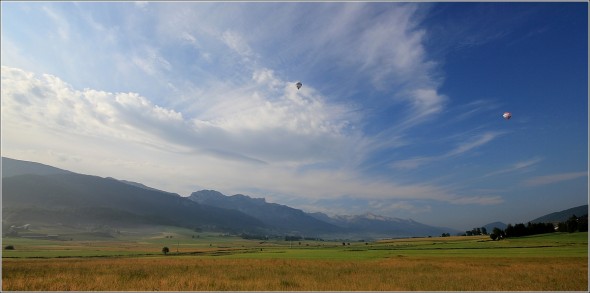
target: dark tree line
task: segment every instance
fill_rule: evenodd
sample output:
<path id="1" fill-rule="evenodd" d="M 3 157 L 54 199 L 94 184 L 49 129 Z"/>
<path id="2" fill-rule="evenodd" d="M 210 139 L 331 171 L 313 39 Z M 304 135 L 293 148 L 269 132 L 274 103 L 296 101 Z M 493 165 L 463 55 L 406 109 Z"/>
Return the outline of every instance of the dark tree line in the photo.
<path id="1" fill-rule="evenodd" d="M 503 230 L 495 227 L 490 237 L 493 240 L 498 240 L 507 237 L 518 237 L 557 232 L 567 232 L 571 233 L 576 232 L 588 232 L 588 216 L 587 214 L 581 217 L 578 217 L 574 215 L 567 220 L 568 221 L 558 223 L 557 226 L 552 223 L 534 223 L 528 222 L 526 225 L 522 223 L 516 224 L 514 225 L 510 224 Z"/>
<path id="2" fill-rule="evenodd" d="M 570 233 L 578 231 L 579 232 L 587 232 L 588 230 L 588 214 L 585 215 L 580 217 L 577 217 L 574 215 L 567 220 L 566 222 L 562 222 L 558 224 L 558 231 L 561 232 L 570 232 Z"/>
<path id="3" fill-rule="evenodd" d="M 269 238 L 267 235 L 253 234 L 242 233 L 240 236 L 244 239 L 262 240 L 269 240 Z"/>
<path id="4" fill-rule="evenodd" d="M 551 233 L 555 232 L 555 226 L 551 223 L 531 223 L 529 222 L 526 226 L 522 223 L 517 224 L 513 225 L 509 224 L 504 231 L 507 237 L 518 237 L 532 235 L 540 234 Z"/>
<path id="5" fill-rule="evenodd" d="M 484 235 L 488 235 L 487 230 L 485 227 L 480 227 L 482 228 L 473 228 L 472 230 L 468 231 L 465 232 L 464 236 L 469 236 Z"/>

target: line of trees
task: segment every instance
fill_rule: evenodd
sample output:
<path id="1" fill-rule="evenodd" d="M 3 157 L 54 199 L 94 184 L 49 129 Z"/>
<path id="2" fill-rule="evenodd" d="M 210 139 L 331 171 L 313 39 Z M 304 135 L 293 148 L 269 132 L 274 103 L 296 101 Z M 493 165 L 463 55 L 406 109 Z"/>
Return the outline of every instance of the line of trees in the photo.
<path id="1" fill-rule="evenodd" d="M 502 230 L 498 228 L 494 228 L 493 232 L 489 235 L 492 240 L 499 240 L 505 237 L 518 237 L 541 234 L 557 232 L 567 232 L 571 233 L 576 232 L 588 232 L 588 214 L 578 217 L 574 215 L 564 222 L 561 222 L 556 225 L 552 223 L 534 223 L 528 222 L 527 225 L 521 223 L 513 225 L 508 223 L 506 229 Z"/>
<path id="2" fill-rule="evenodd" d="M 467 236 L 484 235 L 488 235 L 487 229 L 484 227 L 480 227 L 482 228 L 474 228 L 470 231 L 466 231 L 464 235 L 462 236 Z"/>
<path id="3" fill-rule="evenodd" d="M 561 232 L 570 232 L 570 233 L 578 231 L 579 232 L 587 232 L 588 230 L 588 214 L 585 215 L 580 217 L 577 217 L 574 215 L 567 220 L 566 222 L 562 222 L 558 224 L 558 231 Z"/>
<path id="4" fill-rule="evenodd" d="M 528 222 L 528 224 L 526 225 L 522 223 L 516 224 L 513 227 L 510 223 L 504 230 L 506 237 L 520 237 L 524 236 L 540 234 L 551 233 L 555 232 L 555 226 L 551 223 L 534 223 Z"/>
<path id="5" fill-rule="evenodd" d="M 257 234 L 251 234 L 243 233 L 239 236 L 244 239 L 262 240 L 269 240 L 269 236 L 265 235 Z"/>

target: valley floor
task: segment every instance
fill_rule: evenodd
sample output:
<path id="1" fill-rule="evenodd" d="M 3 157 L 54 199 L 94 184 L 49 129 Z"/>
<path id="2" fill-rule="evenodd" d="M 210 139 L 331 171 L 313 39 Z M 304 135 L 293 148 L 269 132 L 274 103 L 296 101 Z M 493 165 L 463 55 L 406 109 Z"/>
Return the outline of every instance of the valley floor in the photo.
<path id="1" fill-rule="evenodd" d="M 2 262 L 2 291 L 69 291 L 152 291 L 156 290 L 175 291 L 329 291 L 546 291 L 588 291 L 588 233 L 557 233 L 494 241 L 485 236 L 403 239 L 372 242 L 306 241 L 301 242 L 246 240 L 237 237 L 200 233 L 197 238 L 182 231 L 168 231 L 163 234 L 124 239 L 84 241 L 64 241 L 3 238 L 3 246 L 13 242 L 15 250 L 4 250 Z M 171 250 L 166 256 L 162 254 L 161 249 L 164 244 Z"/>

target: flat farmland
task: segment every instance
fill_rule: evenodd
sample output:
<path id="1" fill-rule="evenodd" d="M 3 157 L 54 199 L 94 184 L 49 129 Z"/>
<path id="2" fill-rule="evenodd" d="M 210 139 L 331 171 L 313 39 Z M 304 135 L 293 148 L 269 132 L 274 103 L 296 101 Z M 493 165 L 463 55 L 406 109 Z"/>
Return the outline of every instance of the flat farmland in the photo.
<path id="1" fill-rule="evenodd" d="M 20 239 L 3 239 L 3 244 L 21 240 L 14 251 L 3 251 L 3 290 L 18 291 L 22 290 L 129 291 L 151 291 L 155 290 L 178 291 L 273 291 L 326 291 L 330 290 L 353 291 L 448 291 L 586 291 L 588 287 L 588 233 L 559 233 L 493 241 L 483 236 L 465 237 L 419 238 L 347 243 L 336 241 L 304 241 L 298 242 L 245 240 L 235 237 L 202 234 L 196 238 L 177 230 L 171 238 L 167 235 L 129 239 L 90 242 L 92 246 L 79 245 L 85 242 Z M 170 248 L 168 255 L 163 255 L 160 250 L 164 244 Z M 24 251 L 19 254 L 19 245 Z"/>

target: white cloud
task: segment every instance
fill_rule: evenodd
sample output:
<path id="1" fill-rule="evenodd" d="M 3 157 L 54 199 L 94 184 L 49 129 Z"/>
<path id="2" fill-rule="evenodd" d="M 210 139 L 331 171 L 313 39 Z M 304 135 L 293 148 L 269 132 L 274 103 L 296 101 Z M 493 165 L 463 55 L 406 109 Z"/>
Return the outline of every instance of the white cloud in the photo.
<path id="1" fill-rule="evenodd" d="M 346 81 L 337 76 L 341 82 L 368 82 L 391 99 L 388 103 L 406 102 L 406 111 L 399 111 L 408 128 L 421 123 L 439 113 L 443 108 L 447 98 L 438 92 L 439 76 L 436 63 L 428 59 L 424 46 L 426 35 L 424 30 L 419 27 L 421 14 L 418 5 L 403 3 L 390 3 L 386 9 L 364 3 L 315 3 L 311 6 L 278 4 L 274 5 L 246 4 L 237 5 L 221 4 L 202 4 L 184 7 L 184 14 L 174 10 L 163 10 L 158 27 L 161 35 L 181 34 L 181 38 L 187 38 L 187 34 L 197 39 L 209 39 L 201 45 L 209 47 L 208 52 L 222 53 L 212 40 L 219 40 L 241 59 L 249 72 L 258 72 L 263 69 L 270 69 L 276 74 L 285 74 L 285 66 L 301 69 L 297 78 L 304 78 L 309 74 L 330 73 L 337 69 L 342 72 L 347 72 Z M 391 125 L 391 128 L 400 129 L 399 125 Z M 238 68 L 235 72 L 240 72 L 245 68 Z M 223 56 L 224 60 L 232 56 Z"/>
<path id="2" fill-rule="evenodd" d="M 551 184 L 571 180 L 588 176 L 588 172 L 570 172 L 568 173 L 561 173 L 535 177 L 524 181 L 523 184 L 526 186 L 537 186 Z"/>
<path id="3" fill-rule="evenodd" d="M 443 110 L 444 105 L 448 98 L 444 95 L 438 94 L 434 88 L 421 88 L 419 89 L 415 89 L 405 97 L 410 101 L 412 111 L 403 121 L 400 126 L 403 130 L 421 123 L 432 117 Z"/>
<path id="4" fill-rule="evenodd" d="M 254 56 L 254 54 L 252 50 L 245 40 L 237 33 L 232 31 L 226 31 L 220 36 L 227 46 L 236 52 L 240 55 L 248 60 Z"/>
<path id="5" fill-rule="evenodd" d="M 59 37 L 64 40 L 69 40 L 70 38 L 70 26 L 68 22 L 67 23 L 67 18 L 61 15 L 56 11 L 44 5 L 43 9 L 47 16 L 55 23 Z"/>
<path id="6" fill-rule="evenodd" d="M 206 150 L 215 152 L 279 162 L 283 160 L 304 163 L 323 160 L 331 155 L 341 158 L 345 157 L 347 145 L 354 142 L 355 138 L 342 135 L 338 108 L 324 103 L 319 96 L 300 96 L 290 93 L 295 90 L 290 84 L 285 84 L 281 97 L 272 102 L 256 91 L 245 92 L 245 96 L 233 95 L 214 102 L 204 114 L 209 119 L 184 117 L 182 113 L 156 105 L 136 93 L 112 93 L 88 89 L 76 90 L 56 77 L 49 75 L 37 76 L 14 68 L 2 67 L 3 113 L 7 122 L 20 123 L 27 121 L 66 132 L 114 136 L 144 143 L 161 143 L 189 149 Z"/>
<path id="7" fill-rule="evenodd" d="M 423 165 L 460 155 L 490 142 L 497 137 L 503 134 L 502 132 L 498 132 L 490 131 L 482 134 L 473 139 L 468 140 L 459 144 L 453 149 L 443 154 L 436 156 L 428 156 L 416 157 L 408 159 L 400 160 L 393 162 L 390 166 L 397 169 L 414 169 L 419 167 Z"/>
<path id="8" fill-rule="evenodd" d="M 218 118 L 208 121 L 185 117 L 182 113 L 158 106 L 136 93 L 113 93 L 90 89 L 78 90 L 54 76 L 48 75 L 39 76 L 18 69 L 2 66 L 2 102 L 3 154 L 30 155 L 27 159 L 42 158 L 40 162 L 47 163 L 48 154 L 64 153 L 79 159 L 64 163 L 60 155 L 49 155 L 60 167 L 67 163 L 73 171 L 88 170 L 93 166 L 103 175 L 144 182 L 172 191 L 188 192 L 196 186 L 187 182 L 196 182 L 199 186 L 237 193 L 255 187 L 270 193 L 309 199 L 332 198 L 351 196 L 367 199 L 425 199 L 454 203 L 485 204 L 499 202 L 495 197 L 463 197 L 433 185 L 405 185 L 376 178 L 366 178 L 347 166 L 346 161 L 363 145 L 362 137 L 342 132 L 338 119 L 339 112 L 335 111 L 309 88 L 307 93 L 298 91 L 288 82 L 283 89 L 283 95 L 273 103 L 256 96 L 246 96 L 239 106 L 222 113 L 223 107 L 216 109 Z M 303 170 L 299 167 L 320 162 L 331 162 L 335 168 Z M 263 123 L 274 119 L 276 123 Z"/>
<path id="9" fill-rule="evenodd" d="M 493 101 L 480 99 L 481 100 L 476 100 L 466 104 L 458 106 L 456 110 L 457 111 L 456 115 L 453 115 L 452 122 L 458 122 L 472 117 L 476 114 L 482 114 L 482 112 L 495 111 L 499 108 L 499 105 Z"/>
<path id="10" fill-rule="evenodd" d="M 150 75 L 155 75 L 160 72 L 164 71 L 168 71 L 172 70 L 171 64 L 159 53 L 157 49 L 149 47 L 147 47 L 142 50 L 143 52 L 132 57 L 133 63 L 145 72 Z"/>
<path id="11" fill-rule="evenodd" d="M 257 82 L 257 83 L 266 85 L 271 88 L 275 88 L 279 86 L 283 83 L 277 78 L 276 78 L 273 70 L 265 68 L 260 68 L 262 69 L 255 70 L 253 73 L 252 79 Z"/>
<path id="12" fill-rule="evenodd" d="M 444 155 L 444 157 L 448 157 L 458 155 L 464 153 L 487 143 L 491 141 L 503 133 L 499 132 L 486 132 L 481 135 L 477 138 L 471 141 L 466 142 L 459 145 L 453 150 Z"/>
<path id="13" fill-rule="evenodd" d="M 409 159 L 399 160 L 391 164 L 392 167 L 398 169 L 414 169 L 426 164 L 430 163 L 439 159 L 441 157 L 417 157 Z"/>
<path id="14" fill-rule="evenodd" d="M 183 32 L 182 34 L 181 32 L 181 39 L 188 42 L 189 43 L 193 45 L 197 45 L 197 41 L 195 37 L 191 34 L 187 32 Z"/>
<path id="15" fill-rule="evenodd" d="M 525 170 L 534 165 L 544 160 L 541 158 L 537 157 L 532 159 L 515 163 L 510 166 L 510 167 L 489 173 L 483 176 L 484 177 L 494 176 L 495 175 L 509 173 L 517 171 Z"/>
<path id="16" fill-rule="evenodd" d="M 504 202 L 503 198 L 500 196 L 466 196 L 464 197 L 460 197 L 454 198 L 450 201 L 455 204 L 468 205 L 472 204 L 483 205 L 494 205 L 499 204 Z"/>
<path id="17" fill-rule="evenodd" d="M 426 205 L 422 204 L 418 205 L 414 204 L 409 201 L 396 201 L 392 202 L 384 201 L 369 201 L 368 206 L 372 209 L 374 213 L 381 214 L 393 214 L 401 212 L 409 212 L 413 214 L 428 213 L 432 211 L 432 207 L 430 205 Z"/>

